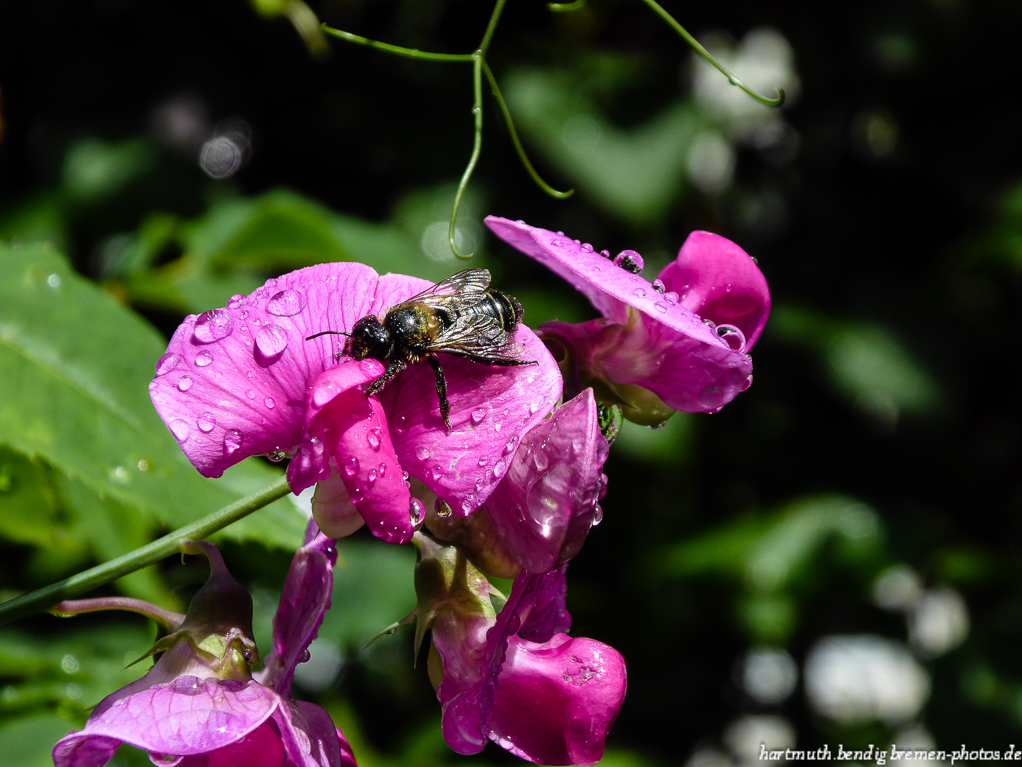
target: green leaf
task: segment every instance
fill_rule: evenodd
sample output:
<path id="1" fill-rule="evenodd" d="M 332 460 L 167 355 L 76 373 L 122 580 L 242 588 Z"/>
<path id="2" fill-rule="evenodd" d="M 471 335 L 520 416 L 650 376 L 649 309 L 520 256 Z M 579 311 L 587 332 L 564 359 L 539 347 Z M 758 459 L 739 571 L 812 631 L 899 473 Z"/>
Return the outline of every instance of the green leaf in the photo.
<path id="1" fill-rule="evenodd" d="M 191 522 L 243 496 L 239 488 L 278 477 L 280 471 L 256 464 L 235 467 L 227 481 L 207 481 L 189 464 L 151 405 L 147 389 L 156 361 L 166 349 L 165 341 L 144 321 L 70 270 L 62 257 L 44 244 L 15 248 L 0 244 L 0 378 L 4 383 L 4 395 L 0 402 L 0 442 L 26 455 L 45 459 L 67 476 L 84 484 L 91 492 L 174 527 Z M 287 500 L 278 502 L 230 527 L 229 536 L 289 547 L 298 546 L 306 521 Z"/>
<path id="2" fill-rule="evenodd" d="M 339 215 L 311 200 L 287 189 L 276 189 L 254 198 L 230 198 L 214 203 L 207 212 L 195 220 L 180 226 L 176 234 L 185 253 L 178 259 L 159 268 L 134 272 L 126 278 L 126 289 L 132 301 L 166 310 L 196 313 L 224 305 L 231 295 L 249 293 L 263 283 L 265 276 L 324 262 L 359 261 L 369 264 L 382 273 L 389 271 L 407 272 L 426 261 L 414 242 L 397 225 L 372 223 L 355 217 Z M 152 236 L 148 229 L 138 233 L 130 250 L 143 249 Z M 451 272 L 444 268 L 442 277 Z"/>
<path id="3" fill-rule="evenodd" d="M 5 767 L 52 767 L 53 763 L 51 753 L 54 743 L 73 729 L 71 723 L 57 714 L 32 714 L 32 715 L 10 718 L 0 724 L 0 741 L 3 745 L 4 761 Z"/>

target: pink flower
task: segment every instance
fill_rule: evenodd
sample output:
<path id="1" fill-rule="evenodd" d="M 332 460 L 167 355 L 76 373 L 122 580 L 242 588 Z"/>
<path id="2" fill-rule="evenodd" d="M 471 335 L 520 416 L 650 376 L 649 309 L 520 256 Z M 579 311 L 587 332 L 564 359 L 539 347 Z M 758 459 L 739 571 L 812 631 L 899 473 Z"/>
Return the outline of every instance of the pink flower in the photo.
<path id="1" fill-rule="evenodd" d="M 354 263 L 334 263 L 305 268 L 268 282 L 249 296 L 234 296 L 225 308 L 186 318 L 173 337 L 150 386 L 153 403 L 189 459 L 204 476 L 216 476 L 248 456 L 264 453 L 279 457 L 297 451 L 286 472 L 294 493 L 320 482 L 313 513 L 324 532 L 334 537 L 348 534 L 365 521 L 376 536 L 393 543 L 407 542 L 422 515 L 421 503 L 411 497 L 403 471 L 420 480 L 461 516 L 480 506 L 503 476 L 494 465 L 506 446 L 544 418 L 560 395 L 561 380 L 552 358 L 533 332 L 521 325 L 515 338 L 535 365 L 497 368 L 442 354 L 439 358 L 447 377 L 452 429 L 444 427 L 432 372 L 427 365 L 412 365 L 377 395 L 365 397 L 364 387 L 384 373 L 381 362 L 337 357 L 347 339 L 335 334 L 304 340 L 325 330 L 348 332 L 359 319 L 372 314 L 382 318 L 387 309 L 422 291 L 431 284 L 413 277 L 391 274 L 381 276 L 369 267 Z"/>
<path id="2" fill-rule="evenodd" d="M 419 598 L 419 640 L 427 627 L 432 629 L 429 671 L 443 710 L 442 731 L 447 744 L 460 754 L 480 753 L 488 738 L 525 760 L 550 765 L 592 765 L 602 757 L 606 737 L 622 705 L 626 688 L 625 663 L 618 651 L 593 639 L 569 637 L 570 617 L 564 607 L 564 566 L 543 574 L 521 573 L 501 613 L 495 616 L 489 600 L 490 588 L 485 578 L 452 547 L 445 547 L 421 535 L 416 538 L 420 559 L 416 581 Z"/>
<path id="3" fill-rule="evenodd" d="M 706 232 L 693 232 L 683 245 L 675 262 L 667 266 L 652 284 L 640 276 L 642 256 L 627 250 L 614 259 L 562 234 L 491 216 L 485 222 L 500 237 L 519 250 L 537 259 L 582 292 L 604 317 L 577 325 L 560 322 L 547 323 L 541 328 L 544 339 L 558 342 L 570 359 L 574 381 L 566 382 L 568 389 L 595 386 L 600 400 L 623 405 L 632 420 L 654 423 L 664 420 L 672 411 L 715 412 L 751 384 L 752 363 L 748 353 L 761 333 L 769 314 L 770 297 L 766 281 L 753 260 L 741 248 L 725 238 Z"/>
<path id="4" fill-rule="evenodd" d="M 487 501 L 485 508 L 506 550 L 525 570 L 536 573 L 546 572 L 569 560 L 579 552 L 591 527 L 603 518 L 598 502 L 606 494 L 607 478 L 601 470 L 609 454 L 609 444 L 599 430 L 596 403 L 591 389 L 587 388 L 572 400 L 557 409 L 549 419 L 537 425 L 523 437 L 504 478 Z"/>
<path id="5" fill-rule="evenodd" d="M 144 677 L 105 698 L 96 706 L 82 731 L 68 734 L 53 747 L 54 767 L 102 767 L 123 742 L 148 751 L 154 763 L 192 767 L 224 767 L 241 764 L 257 767 L 355 767 L 349 744 L 321 707 L 289 697 L 294 668 L 307 651 L 329 604 L 336 555 L 332 540 L 322 537 L 312 525 L 305 545 L 296 554 L 274 622 L 274 649 L 259 682 L 250 675 L 249 666 L 256 648 L 251 638 L 251 597 L 228 573 L 214 546 L 200 543 L 212 562 L 210 580 L 195 596 L 187 616 L 175 631 L 152 648 L 164 654 Z"/>

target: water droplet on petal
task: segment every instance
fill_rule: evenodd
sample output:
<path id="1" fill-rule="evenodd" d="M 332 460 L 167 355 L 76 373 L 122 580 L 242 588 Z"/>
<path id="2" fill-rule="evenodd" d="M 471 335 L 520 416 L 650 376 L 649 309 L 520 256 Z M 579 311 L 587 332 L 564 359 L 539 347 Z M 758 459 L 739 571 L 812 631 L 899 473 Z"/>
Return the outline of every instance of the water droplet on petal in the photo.
<path id="1" fill-rule="evenodd" d="M 194 363 L 196 367 L 205 367 L 209 365 L 213 362 L 213 358 L 210 352 L 205 350 L 202 350 L 196 355 Z"/>
<path id="2" fill-rule="evenodd" d="M 177 388 L 182 392 L 186 392 L 193 386 L 193 380 L 187 375 L 180 378 L 177 383 Z"/>
<path id="3" fill-rule="evenodd" d="M 679 300 L 679 297 L 677 293 L 673 291 L 669 291 L 664 295 L 664 299 L 668 304 L 673 305 L 677 304 Z"/>
<path id="4" fill-rule="evenodd" d="M 177 419 L 169 422 L 169 427 L 172 433 L 179 442 L 185 442 L 188 438 L 190 434 L 190 430 L 188 424 L 183 420 Z"/>
<path id="5" fill-rule="evenodd" d="M 473 424 L 479 424 L 485 417 L 487 411 L 483 408 L 477 408 L 472 411 L 471 416 L 471 420 Z"/>
<path id="6" fill-rule="evenodd" d="M 288 341 L 287 331 L 283 328 L 274 324 L 268 324 L 259 329 L 255 338 L 255 343 L 258 350 L 263 357 L 270 358 L 276 357 L 283 352 L 287 345 Z"/>
<path id="7" fill-rule="evenodd" d="M 229 455 L 234 453 L 241 447 L 242 441 L 242 435 L 240 431 L 236 429 L 230 429 L 225 432 L 223 440 L 225 452 Z"/>
<path id="8" fill-rule="evenodd" d="M 404 433 L 408 430 L 409 426 L 408 420 L 406 416 L 403 415 L 396 418 L 395 429 L 398 433 Z"/>
<path id="9" fill-rule="evenodd" d="M 428 459 L 431 455 L 431 451 L 425 447 L 421 445 L 415 448 L 415 454 L 418 459 L 424 461 Z"/>
<path id="10" fill-rule="evenodd" d="M 266 457 L 272 462 L 279 462 L 283 460 L 287 454 L 283 451 L 277 450 L 266 454 Z"/>
<path id="11" fill-rule="evenodd" d="M 592 526 L 598 526 L 602 522 L 604 514 L 601 506 L 598 503 L 595 508 L 594 517 L 593 516 Z"/>
<path id="12" fill-rule="evenodd" d="M 344 460 L 344 471 L 346 475 L 350 477 L 356 475 L 359 469 L 359 462 L 356 456 L 350 456 Z"/>
<path id="13" fill-rule="evenodd" d="M 434 506 L 435 511 L 439 517 L 444 518 L 450 517 L 452 513 L 451 507 L 445 502 L 438 498 L 437 499 Z"/>
<path id="14" fill-rule="evenodd" d="M 216 424 L 215 417 L 211 414 L 207 413 L 197 419 L 197 425 L 200 430 L 205 433 L 211 432 L 214 428 Z"/>
<path id="15" fill-rule="evenodd" d="M 367 484 L 370 489 L 374 486 L 377 480 L 377 472 L 375 469 L 371 469 L 368 473 L 367 478 Z"/>
<path id="16" fill-rule="evenodd" d="M 640 298 L 644 298 L 646 296 L 646 292 L 643 288 L 639 288 L 634 291 L 635 295 Z"/>
<path id="17" fill-rule="evenodd" d="M 501 479 L 507 470 L 506 466 L 502 461 L 498 461 L 494 466 L 492 470 L 492 474 L 495 479 Z"/>
<path id="18" fill-rule="evenodd" d="M 506 456 L 514 452 L 516 446 L 518 441 L 517 435 L 513 435 L 505 446 L 502 451 L 502 455 Z"/>
<path id="19" fill-rule="evenodd" d="M 379 451 L 381 444 L 381 431 L 380 427 L 372 427 L 367 434 L 367 442 L 374 451 Z"/>
<path id="20" fill-rule="evenodd" d="M 425 518 L 425 510 L 423 505 L 420 500 L 413 497 L 410 501 L 409 513 L 410 511 L 410 519 L 413 531 L 419 530 L 423 525 Z"/>
<path id="21" fill-rule="evenodd" d="M 381 478 L 385 476 L 387 470 L 387 466 L 386 463 L 380 463 L 378 469 L 379 467 L 379 475 Z"/>
<path id="22" fill-rule="evenodd" d="M 467 499 L 463 499 L 461 503 L 461 508 L 462 512 L 466 515 L 470 514 L 474 510 L 472 503 Z"/>
<path id="23" fill-rule="evenodd" d="M 554 247 L 560 247 L 564 245 L 563 241 L 556 239 L 551 241 L 551 245 Z"/>
<path id="24" fill-rule="evenodd" d="M 498 432 L 502 430 L 503 424 L 502 422 L 498 422 L 494 424 L 494 430 Z"/>
<path id="25" fill-rule="evenodd" d="M 256 392 L 255 391 L 250 389 L 246 391 L 246 395 L 250 400 L 254 400 L 256 396 Z"/>
<path id="26" fill-rule="evenodd" d="M 233 323 L 230 313 L 225 309 L 215 309 L 199 315 L 195 322 L 193 330 L 193 336 L 199 343 L 212 343 L 220 340 L 230 335 L 233 329 Z"/>
<path id="27" fill-rule="evenodd" d="M 540 449 L 533 452 L 532 456 L 535 467 L 539 472 L 545 472 L 549 465 L 549 458 L 545 450 Z"/>
<path id="28" fill-rule="evenodd" d="M 728 345 L 733 350 L 739 352 L 744 352 L 746 344 L 746 338 L 740 329 L 732 325 L 723 324 L 716 327 L 715 331 Z"/>
<path id="29" fill-rule="evenodd" d="M 483 467 L 487 466 L 489 462 L 487 457 L 483 456 L 478 459 L 478 465 L 479 467 Z"/>
<path id="30" fill-rule="evenodd" d="M 298 313 L 304 309 L 306 302 L 304 295 L 296 290 L 290 289 L 286 289 L 273 295 L 268 301 L 266 307 L 266 311 L 270 314 L 278 316 L 290 317 Z"/>
<path id="31" fill-rule="evenodd" d="M 658 301 L 654 304 L 654 308 L 658 311 L 662 313 L 666 312 L 668 308 L 667 304 L 663 301 Z"/>
<path id="32" fill-rule="evenodd" d="M 438 481 L 443 475 L 443 471 L 439 465 L 434 465 L 430 471 L 430 475 L 434 481 Z"/>
<path id="33" fill-rule="evenodd" d="M 178 354 L 172 353 L 166 353 L 158 361 L 156 367 L 156 375 L 159 376 L 166 374 L 175 368 L 179 363 L 181 358 Z"/>
<path id="34" fill-rule="evenodd" d="M 652 283 L 654 289 L 659 293 L 664 294 L 666 287 L 662 280 L 658 278 Z"/>
<path id="35" fill-rule="evenodd" d="M 268 397 L 264 399 L 264 404 L 268 409 L 272 409 L 275 407 L 275 403 L 273 399 Z"/>

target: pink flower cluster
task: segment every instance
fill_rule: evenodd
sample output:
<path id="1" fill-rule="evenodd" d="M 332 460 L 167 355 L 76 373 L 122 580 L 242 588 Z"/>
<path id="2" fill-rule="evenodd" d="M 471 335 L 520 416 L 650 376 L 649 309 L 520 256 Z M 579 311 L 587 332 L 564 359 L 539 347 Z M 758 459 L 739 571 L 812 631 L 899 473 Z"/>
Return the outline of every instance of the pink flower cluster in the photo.
<path id="1" fill-rule="evenodd" d="M 364 392 L 386 369 L 377 359 L 352 359 L 345 337 L 360 319 L 385 313 L 430 286 L 423 279 L 377 272 L 356 263 L 326 264 L 292 272 L 215 310 L 186 318 L 173 336 L 150 387 L 153 404 L 191 462 L 205 476 L 214 477 L 248 456 L 291 457 L 286 476 L 294 493 L 315 485 L 313 533 L 295 557 L 275 623 L 273 653 L 259 676 L 236 664 L 227 671 L 198 657 L 186 631 L 142 680 L 110 696 L 97 707 L 83 731 L 63 738 L 53 753 L 58 766 L 102 765 L 121 741 L 145 748 L 168 764 L 225 764 L 251 751 L 251 764 L 353 765 L 347 743 L 320 708 L 291 700 L 290 681 L 329 605 L 335 540 L 363 526 L 385 542 L 417 546 L 417 645 L 431 632 L 429 669 L 443 712 L 443 736 L 458 753 L 478 753 L 490 739 L 524 759 L 545 764 L 594 764 L 602 755 L 606 736 L 623 702 L 627 675 L 621 654 L 596 640 L 568 636 L 565 569 L 601 518 L 609 445 L 600 417 L 613 407 L 639 423 L 660 423 L 675 410 L 715 412 L 751 384 L 749 353 L 768 317 L 770 300 L 765 280 L 752 259 L 728 239 L 696 231 L 652 284 L 641 276 L 642 258 L 631 250 L 614 257 L 560 234 L 491 216 L 485 222 L 500 238 L 549 267 L 588 297 L 602 317 L 582 324 L 548 323 L 534 332 L 520 323 L 514 338 L 530 365 L 499 367 L 440 353 L 450 405 L 450 427 L 445 426 L 430 366 L 414 363 L 376 394 Z M 496 614 L 486 574 L 515 578 L 513 591 Z"/>

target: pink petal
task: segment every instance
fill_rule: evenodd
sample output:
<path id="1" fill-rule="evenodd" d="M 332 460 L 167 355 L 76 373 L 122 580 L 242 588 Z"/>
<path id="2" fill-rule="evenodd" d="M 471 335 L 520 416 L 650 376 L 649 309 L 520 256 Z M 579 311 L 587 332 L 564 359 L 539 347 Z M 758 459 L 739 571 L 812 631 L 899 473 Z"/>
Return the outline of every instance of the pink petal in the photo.
<path id="1" fill-rule="evenodd" d="M 677 259 L 666 267 L 659 275 L 667 290 L 679 293 L 681 305 L 719 325 L 725 324 L 737 326 L 746 338 L 745 352 L 750 350 L 760 335 L 769 315 L 771 299 L 766 279 L 752 258 L 736 244 L 721 236 L 703 231 L 694 231 L 688 237 L 679 252 Z"/>
<path id="2" fill-rule="evenodd" d="M 524 569 L 537 573 L 546 572 L 574 556 L 581 548 L 595 517 L 604 483 L 602 468 L 609 452 L 608 442 L 599 431 L 596 404 L 591 387 L 557 410 L 551 418 L 539 424 L 524 436 L 504 480 L 494 491 L 486 505 L 486 509 L 506 549 Z"/>
<path id="3" fill-rule="evenodd" d="M 522 610 L 522 622 L 518 633 L 522 638 L 535 642 L 546 642 L 556 634 L 569 632 L 571 625 L 571 617 L 566 607 L 566 576 L 567 562 L 556 569 L 545 574 L 538 580 L 531 606 Z"/>
<path id="4" fill-rule="evenodd" d="M 314 519 L 330 537 L 337 539 L 347 537 L 362 527 L 366 523 L 350 499 L 347 489 L 337 472 L 335 465 L 329 477 L 318 482 L 311 502 Z"/>
<path id="5" fill-rule="evenodd" d="M 544 330 L 555 325 L 560 333 L 573 336 L 578 354 L 591 362 L 593 374 L 601 374 L 610 384 L 635 384 L 654 392 L 672 409 L 694 412 L 718 410 L 751 383 L 752 363 L 743 348 L 735 348 L 671 293 L 661 294 L 643 277 L 629 273 L 586 246 L 549 231 L 491 216 L 485 222 L 497 235 L 550 268 L 587 296 L 606 319 L 585 323 L 572 332 L 567 323 L 546 323 Z"/>
<path id="6" fill-rule="evenodd" d="M 241 764 L 247 767 L 279 767 L 283 764 L 287 755 L 279 733 L 267 722 L 265 722 L 237 742 L 199 757 L 188 757 L 180 762 L 181 767 L 191 767 L 190 763 L 194 763 L 195 767 L 236 767 Z"/>
<path id="7" fill-rule="evenodd" d="M 82 749 L 103 751 L 108 744 L 106 739 L 114 739 L 155 753 L 180 755 L 203 754 L 235 743 L 264 722 L 280 704 L 280 698 L 274 691 L 255 682 L 245 683 L 232 680 L 201 679 L 182 675 L 169 684 L 155 686 L 124 696 L 118 691 L 100 703 L 82 731 L 65 737 L 56 746 L 54 752 L 61 751 L 61 758 L 73 758 L 73 753 Z M 88 746 L 83 743 L 85 738 L 99 738 L 98 746 Z M 68 761 L 67 764 L 84 764 L 89 762 Z"/>
<path id="8" fill-rule="evenodd" d="M 606 737 L 622 705 L 626 689 L 626 671 L 623 657 L 613 648 L 594 640 L 558 634 L 541 645 L 513 636 L 509 642 L 490 723 L 492 739 L 518 756 L 533 762 L 550 765 L 593 765 L 602 757 Z"/>
<path id="9" fill-rule="evenodd" d="M 307 385 L 319 374 L 335 363 L 334 353 L 345 337 L 325 336 L 306 342 L 305 337 L 326 330 L 347 330 L 371 310 L 380 277 L 369 267 L 354 263 L 334 263 L 305 268 L 270 281 L 249 296 L 236 296 L 222 309 L 186 318 L 172 337 L 167 352 L 157 365 L 157 375 L 149 389 L 157 411 L 180 443 L 187 457 L 204 476 L 216 476 L 249 455 L 295 448 L 301 441 L 300 425 Z"/>
<path id="10" fill-rule="evenodd" d="M 290 697 L 290 688 L 296 666 L 303 661 L 310 645 L 315 638 L 331 601 L 333 582 L 333 569 L 338 555 L 333 540 L 320 533 L 298 549 L 290 567 L 273 621 L 273 652 L 267 659 L 265 676 L 259 680 L 269 685 L 283 697 Z M 312 523 L 309 528 L 316 529 Z"/>
<path id="11" fill-rule="evenodd" d="M 76 731 L 68 734 L 57 742 L 52 751 L 52 757 L 55 767 L 101 767 L 109 761 L 121 744 L 119 739 L 90 735 L 82 731 Z"/>
<path id="12" fill-rule="evenodd" d="M 395 379 L 379 396 L 386 409 L 400 463 L 411 474 L 421 480 L 459 515 L 467 515 L 483 503 L 504 475 L 521 435 L 543 420 L 560 396 L 562 383 L 556 364 L 544 345 L 530 329 L 520 326 L 515 338 L 524 350 L 521 359 L 537 361 L 535 365 L 508 367 L 489 366 L 444 354 L 437 355 L 448 382 L 452 429 L 445 429 L 440 416 L 433 372 L 425 363 L 414 366 Z"/>
<path id="13" fill-rule="evenodd" d="M 412 499 L 392 442 L 384 407 L 376 397 L 368 397 L 355 385 L 376 378 L 376 373 L 363 379 L 364 372 L 358 366 L 374 360 L 360 362 L 342 363 L 320 375 L 310 389 L 306 411 L 309 433 L 319 436 L 336 465 L 351 501 L 376 537 L 391 543 L 404 543 L 410 540 L 413 532 Z"/>
<path id="14" fill-rule="evenodd" d="M 355 763 L 350 747 L 325 710 L 317 705 L 302 701 L 289 701 L 274 713 L 274 722 L 278 727 L 289 758 L 287 765 L 297 767 L 354 767 Z"/>

